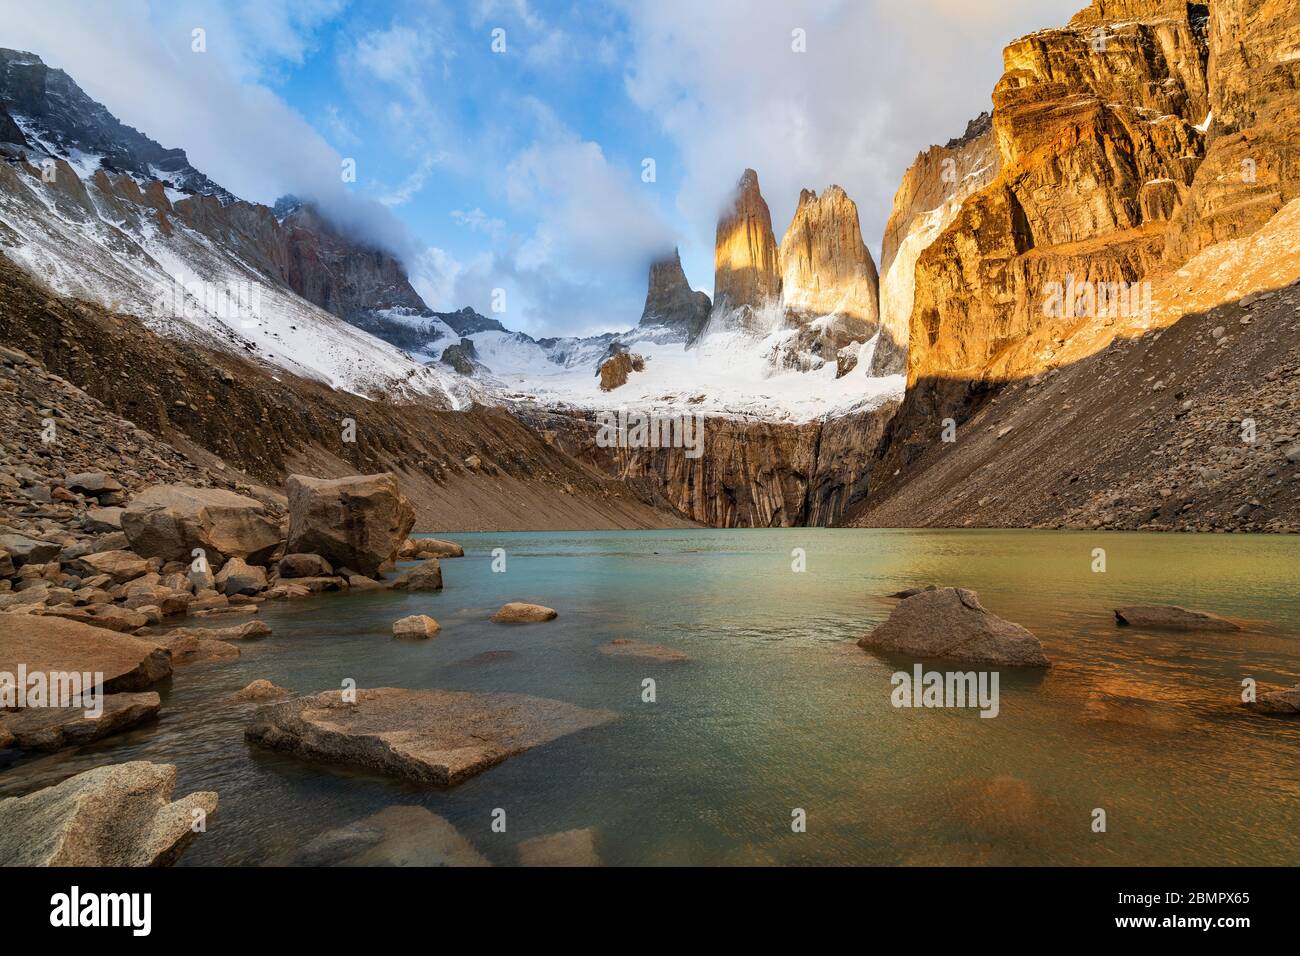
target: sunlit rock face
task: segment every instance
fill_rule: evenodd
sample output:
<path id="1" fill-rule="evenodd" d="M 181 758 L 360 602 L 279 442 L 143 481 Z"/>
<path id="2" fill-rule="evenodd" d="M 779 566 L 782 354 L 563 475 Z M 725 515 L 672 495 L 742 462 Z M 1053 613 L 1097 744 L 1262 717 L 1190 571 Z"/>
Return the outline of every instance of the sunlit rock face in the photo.
<path id="1" fill-rule="evenodd" d="M 1251 234 L 1300 193 L 1300 152 L 1295 145 L 1300 138 L 1300 6 L 1292 0 L 1216 0 L 1208 6 L 1208 26 L 1209 150 L 1194 179 L 1190 193 L 1172 220 L 1165 252 L 1167 265 L 1178 265 L 1211 244 Z"/>
<path id="2" fill-rule="evenodd" d="M 1006 72 L 995 89 L 992 131 L 1000 166 L 997 178 L 965 201 L 954 219 L 917 259 L 908 338 L 907 373 L 909 391 L 893 427 L 884 467 L 891 472 L 934 438 L 943 418 L 963 419 L 988 385 L 1049 368 L 1061 345 L 1078 334 L 1103 338 L 1114 320 L 1049 306 L 1049 290 L 1054 283 L 1137 284 L 1161 268 L 1170 220 L 1180 215 L 1207 147 L 1205 134 L 1198 128 L 1209 109 L 1207 25 L 1201 8 L 1181 3 L 1099 0 L 1064 28 L 1042 31 L 1010 43 L 1004 54 Z"/>
<path id="3" fill-rule="evenodd" d="M 878 278 L 875 264 L 862 239 L 857 207 L 840 186 L 832 185 L 819 197 L 814 191 L 802 190 L 795 215 L 781 243 L 782 288 L 787 320 L 803 326 L 823 316 L 836 316 L 829 334 L 836 348 L 869 339 L 879 327 Z"/>
<path id="4" fill-rule="evenodd" d="M 970 122 L 964 135 L 920 154 L 906 173 L 896 195 L 882 244 L 880 295 L 881 335 L 872 354 L 871 375 L 899 374 L 906 370 L 906 351 L 914 299 L 915 267 L 921 254 L 955 218 L 966 198 L 990 184 L 1000 171 L 1000 160 L 988 112 Z"/>
<path id="5" fill-rule="evenodd" d="M 781 296 L 781 274 L 779 252 L 772 228 L 770 211 L 760 192 L 757 172 L 747 168 L 740 179 L 731 208 L 720 220 L 717 227 L 715 250 L 715 306 L 719 309 L 737 309 L 747 306 L 755 310 L 761 309 Z"/>

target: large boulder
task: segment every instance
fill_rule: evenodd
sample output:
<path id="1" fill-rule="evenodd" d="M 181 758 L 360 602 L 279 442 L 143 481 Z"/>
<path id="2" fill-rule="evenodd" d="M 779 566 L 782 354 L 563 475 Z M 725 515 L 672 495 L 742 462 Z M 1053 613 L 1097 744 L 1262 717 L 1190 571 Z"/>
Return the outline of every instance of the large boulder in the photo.
<path id="1" fill-rule="evenodd" d="M 558 701 L 515 694 L 379 688 L 355 691 L 355 703 L 345 700 L 341 691 L 331 691 L 265 707 L 255 712 L 245 734 L 251 742 L 326 762 L 356 765 L 429 784 L 452 786 L 517 754 L 565 735 L 606 723 L 616 717 L 612 712 L 589 710 Z"/>
<path id="2" fill-rule="evenodd" d="M 1117 625 L 1148 629 L 1181 630 L 1237 631 L 1242 628 L 1236 623 L 1212 613 L 1175 606 L 1131 606 L 1114 610 Z"/>
<path id="3" fill-rule="evenodd" d="M 393 581 L 391 587 L 395 590 L 418 591 L 440 590 L 443 586 L 442 576 L 438 559 L 432 558 L 405 572 Z"/>
<path id="4" fill-rule="evenodd" d="M 286 486 L 290 516 L 287 551 L 293 553 L 312 553 L 320 555 L 337 567 L 342 566 L 371 577 L 385 564 L 395 559 L 414 524 L 414 509 L 399 489 L 395 476 L 389 473 L 338 479 L 319 479 L 296 475 L 289 476 Z"/>
<path id="5" fill-rule="evenodd" d="M 861 648 L 918 657 L 1012 666 L 1047 667 L 1049 662 L 1038 639 L 1025 628 L 1002 619 L 983 608 L 975 592 L 960 588 L 945 587 L 930 591 L 923 591 L 901 601 L 886 621 L 857 642 Z"/>
<path id="6" fill-rule="evenodd" d="M 142 690 L 171 674 L 172 666 L 168 652 L 157 644 L 102 627 L 51 616 L 0 614 L 0 672 L 17 674 L 21 663 L 28 673 L 77 672 L 103 675 L 103 691 L 110 692 Z"/>
<path id="7" fill-rule="evenodd" d="M 225 490 L 177 485 L 154 485 L 136 496 L 121 517 L 121 524 L 133 551 L 144 556 L 191 563 L 194 549 L 204 549 L 209 562 L 218 566 L 230 557 L 240 557 L 252 564 L 266 564 L 281 542 L 280 527 L 260 501 Z"/>
<path id="8" fill-rule="evenodd" d="M 215 792 L 196 792 L 172 803 L 176 767 L 138 761 L 95 768 L 25 796 L 0 800 L 0 866 L 159 866 L 174 863 L 200 830 L 193 825 L 214 812 L 219 801 Z"/>

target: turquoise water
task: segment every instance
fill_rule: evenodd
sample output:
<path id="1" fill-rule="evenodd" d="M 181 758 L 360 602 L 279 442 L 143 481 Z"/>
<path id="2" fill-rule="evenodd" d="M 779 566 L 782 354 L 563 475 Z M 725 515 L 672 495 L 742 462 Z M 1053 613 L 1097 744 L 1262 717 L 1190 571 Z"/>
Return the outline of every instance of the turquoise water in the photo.
<path id="1" fill-rule="evenodd" d="M 74 752 L 27 760 L 0 773 L 0 794 L 22 793 L 109 760 L 149 759 L 179 766 L 178 792 L 217 790 L 221 808 L 182 864 L 265 864 L 320 834 L 395 804 L 418 804 L 447 819 L 490 861 L 512 863 L 518 842 L 558 831 L 592 827 L 599 856 L 607 864 L 1292 864 L 1300 847 L 1300 722 L 1256 717 L 1236 706 L 1244 676 L 1266 687 L 1300 682 L 1300 540 L 1275 536 L 1156 535 L 1042 532 L 822 530 L 452 534 L 468 556 L 443 562 L 445 589 L 438 593 L 329 595 L 261 608 L 272 637 L 243 647 L 238 661 L 182 668 L 162 690 L 165 710 L 157 723 Z M 447 792 L 251 748 L 241 734 L 249 709 L 227 696 L 258 677 L 304 693 L 335 688 L 348 676 L 360 685 L 524 692 L 617 711 L 618 720 L 519 755 Z M 876 658 L 853 644 L 894 606 L 881 595 L 930 581 L 974 588 L 987 608 L 1036 632 L 1056 666 L 1045 674 L 1001 673 L 1000 716 L 981 720 L 975 710 L 898 710 L 890 704 L 890 675 L 912 662 Z M 1158 634 L 1114 627 L 1111 607 L 1138 602 L 1187 604 L 1249 622 L 1242 634 Z M 598 645 L 621 636 L 667 645 L 690 655 L 686 663 L 660 664 L 602 656 Z M 508 599 L 545 603 L 561 612 L 555 622 L 522 627 L 493 626 L 488 615 Z M 410 613 L 429 613 L 444 629 L 427 643 L 391 640 L 391 622 Z M 791 832 L 793 809 L 806 811 L 807 833 Z M 491 550 L 505 548 L 506 573 L 493 573 Z M 656 703 L 642 702 L 642 679 L 656 680 Z M 1095 808 L 1106 810 L 1106 833 L 1091 831 Z M 790 570 L 796 547 L 807 553 L 805 573 Z M 506 810 L 506 833 L 490 829 L 496 808 Z M 1097 547 L 1106 549 L 1106 573 L 1091 571 Z"/>

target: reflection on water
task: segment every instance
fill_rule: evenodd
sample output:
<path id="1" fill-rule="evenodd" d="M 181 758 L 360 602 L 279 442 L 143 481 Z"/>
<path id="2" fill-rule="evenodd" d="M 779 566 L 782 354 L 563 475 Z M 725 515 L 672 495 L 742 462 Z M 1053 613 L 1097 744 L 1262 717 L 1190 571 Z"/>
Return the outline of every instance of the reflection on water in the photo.
<path id="1" fill-rule="evenodd" d="M 1236 705 L 1244 676 L 1267 686 L 1300 682 L 1300 540 L 1278 537 L 957 531 L 783 530 L 460 535 L 468 556 L 443 562 L 446 590 L 429 594 L 366 593 L 262 607 L 273 636 L 244 646 L 239 661 L 183 668 L 163 690 L 164 713 L 157 723 L 76 751 L 28 759 L 0 773 L 0 795 L 23 793 L 109 760 L 149 759 L 179 766 L 178 792 L 218 790 L 220 810 L 182 864 L 262 864 L 395 804 L 420 806 L 450 821 L 488 861 L 512 864 L 520 842 L 559 831 L 593 827 L 598 854 L 608 864 L 1290 864 L 1300 846 L 1300 722 L 1254 717 Z M 336 687 L 349 676 L 362 685 L 526 692 L 620 712 L 620 720 L 518 756 L 448 792 L 250 748 L 241 737 L 247 706 L 229 703 L 229 694 L 260 677 L 303 693 Z M 1056 665 L 1045 674 L 1002 673 L 1000 716 L 981 720 L 976 710 L 894 710 L 889 676 L 900 665 L 860 651 L 852 641 L 890 613 L 889 591 L 930 582 L 974 588 L 987 608 L 1036 632 Z M 1114 626 L 1111 607 L 1141 602 L 1186 604 L 1250 622 L 1242 634 L 1161 634 Z M 657 664 L 599 654 L 598 645 L 623 636 L 682 649 L 688 663 Z M 512 628 L 490 624 L 486 616 L 507 599 L 543 602 L 561 611 L 555 623 Z M 444 626 L 431 642 L 392 641 L 391 622 L 410 613 L 428 613 Z M 792 548 L 807 550 L 807 573 L 791 573 Z M 495 546 L 507 549 L 507 573 L 490 571 Z M 792 809 L 807 811 L 807 833 L 791 833 Z M 1093 548 L 1107 551 L 1107 573 L 1091 572 Z M 491 832 L 493 809 L 507 810 L 507 833 Z M 645 676 L 657 681 L 657 703 L 640 700 Z M 1107 833 L 1092 833 L 1093 808 L 1106 809 Z"/>

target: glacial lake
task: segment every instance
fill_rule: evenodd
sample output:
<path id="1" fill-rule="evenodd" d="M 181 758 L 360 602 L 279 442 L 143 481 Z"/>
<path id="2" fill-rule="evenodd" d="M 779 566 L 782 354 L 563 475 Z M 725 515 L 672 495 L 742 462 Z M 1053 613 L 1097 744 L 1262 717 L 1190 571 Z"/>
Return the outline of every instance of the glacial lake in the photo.
<path id="1" fill-rule="evenodd" d="M 442 562 L 446 589 L 431 593 L 360 593 L 263 604 L 259 617 L 275 630 L 232 662 L 191 665 L 160 687 L 164 711 L 157 722 L 78 750 L 24 759 L 0 772 L 0 796 L 24 793 L 101 763 L 142 759 L 178 765 L 178 794 L 215 789 L 221 806 L 180 865 L 259 865 L 281 860 L 316 837 L 395 805 L 417 805 L 445 818 L 492 863 L 513 864 L 521 840 L 589 827 L 606 865 L 1293 864 L 1300 846 L 1300 721 L 1253 716 L 1238 705 L 1245 677 L 1267 690 L 1300 682 L 1300 540 L 1294 537 L 1017 531 L 794 530 L 451 534 L 468 555 Z M 230 703 L 230 695 L 258 677 L 303 693 L 338 688 L 345 677 L 367 686 L 521 692 L 618 712 L 618 720 L 529 751 L 445 791 L 255 748 L 242 737 L 250 706 Z M 891 675 L 913 662 L 883 659 L 856 648 L 856 638 L 889 615 L 892 591 L 933 582 L 973 588 L 988 609 L 1035 632 L 1055 665 L 1046 672 L 1001 671 L 998 717 L 984 720 L 976 709 L 897 709 L 891 703 Z M 1177 603 L 1229 616 L 1247 625 L 1241 633 L 1163 633 L 1116 627 L 1111 608 L 1134 603 Z M 671 664 L 605 656 L 597 647 L 619 637 L 680 648 L 690 660 Z M 561 614 L 550 624 L 492 625 L 488 615 L 510 599 L 546 603 Z M 392 640 L 391 622 L 411 613 L 427 613 L 443 625 L 435 640 Z M 505 573 L 491 570 L 495 548 L 505 549 Z M 806 572 L 792 572 L 794 548 L 806 554 Z M 655 680 L 655 702 L 643 702 L 643 679 Z M 1095 548 L 1105 549 L 1105 573 L 1093 572 Z M 806 833 L 791 830 L 794 811 L 806 814 Z M 496 809 L 505 810 L 506 832 L 491 828 Z M 234 614 L 211 622 L 224 627 L 250 618 Z M 1105 832 L 1093 832 L 1097 809 L 1105 810 Z M 978 669 L 935 662 L 933 670 Z"/>

